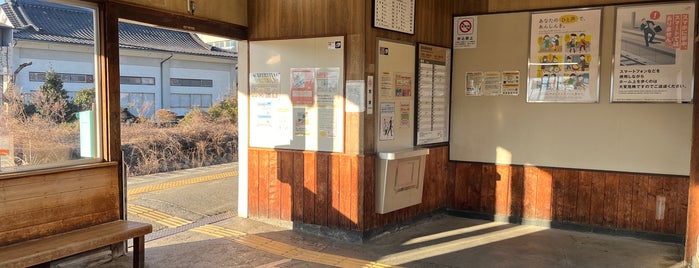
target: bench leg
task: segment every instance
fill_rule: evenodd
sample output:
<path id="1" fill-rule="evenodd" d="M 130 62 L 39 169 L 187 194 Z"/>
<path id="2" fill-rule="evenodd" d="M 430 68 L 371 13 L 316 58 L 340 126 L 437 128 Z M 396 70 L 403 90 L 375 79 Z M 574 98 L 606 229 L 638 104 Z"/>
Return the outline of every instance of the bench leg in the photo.
<path id="1" fill-rule="evenodd" d="M 141 268 L 145 267 L 144 256 L 144 249 L 145 245 L 144 236 L 139 236 L 141 237 L 137 237 L 133 238 L 133 250 L 134 248 L 133 257 L 133 267 L 136 267 Z"/>

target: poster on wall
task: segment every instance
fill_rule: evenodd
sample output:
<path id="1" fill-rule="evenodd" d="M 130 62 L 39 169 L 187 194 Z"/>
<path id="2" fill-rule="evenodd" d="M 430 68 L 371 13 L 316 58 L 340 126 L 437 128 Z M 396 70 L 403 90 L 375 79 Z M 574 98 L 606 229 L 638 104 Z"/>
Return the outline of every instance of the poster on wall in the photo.
<path id="1" fill-rule="evenodd" d="M 453 44 L 453 48 L 456 49 L 477 48 L 477 26 L 476 28 L 477 16 L 464 16 L 462 17 L 455 17 L 454 20 Z"/>
<path id="2" fill-rule="evenodd" d="M 395 108 L 395 102 L 381 102 L 380 105 L 380 129 L 379 140 L 391 140 L 395 139 L 394 132 Z"/>
<path id="3" fill-rule="evenodd" d="M 599 98 L 598 82 L 599 68 L 601 9 L 579 9 L 553 12 L 532 13 L 531 18 L 529 67 L 527 94 L 527 102 L 550 102 L 593 103 L 598 102 Z"/>
<path id="4" fill-rule="evenodd" d="M 616 12 L 614 65 L 611 102 L 691 102 L 693 97 L 694 28 L 695 6 L 693 2 L 674 3 L 617 7 Z"/>
<path id="5" fill-rule="evenodd" d="M 291 100 L 294 105 L 311 105 L 314 103 L 315 75 L 314 68 L 294 68 L 290 70 L 291 78 L 291 82 L 290 95 Z"/>
<path id="6" fill-rule="evenodd" d="M 450 88 L 451 52 L 450 48 L 429 45 L 425 44 L 418 44 L 418 57 L 419 65 L 417 79 L 416 95 L 415 128 L 416 132 L 415 137 L 415 145 L 423 145 L 447 142 L 449 138 L 449 118 Z"/>
<path id="7" fill-rule="evenodd" d="M 374 27 L 386 29 L 409 34 L 414 34 L 415 10 L 415 6 L 416 0 L 374 0 Z"/>
<path id="8" fill-rule="evenodd" d="M 281 75 L 277 72 L 259 72 L 250 74 L 249 82 L 250 86 L 250 132 L 266 136 L 260 138 L 276 145 L 284 145 L 288 144 L 292 138 L 292 131 L 290 127 L 289 120 L 291 111 L 289 103 L 285 102 L 281 92 Z"/>

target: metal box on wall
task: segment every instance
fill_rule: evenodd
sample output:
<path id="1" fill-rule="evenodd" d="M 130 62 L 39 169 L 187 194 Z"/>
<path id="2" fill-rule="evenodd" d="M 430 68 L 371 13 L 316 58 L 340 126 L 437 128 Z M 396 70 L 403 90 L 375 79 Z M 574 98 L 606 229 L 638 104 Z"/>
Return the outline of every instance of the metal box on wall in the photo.
<path id="1" fill-rule="evenodd" d="M 425 148 L 410 148 L 410 149 L 391 152 L 379 152 L 377 162 L 376 195 L 376 212 L 382 214 L 421 203 L 422 197 L 426 157 L 429 153 L 429 149 Z"/>

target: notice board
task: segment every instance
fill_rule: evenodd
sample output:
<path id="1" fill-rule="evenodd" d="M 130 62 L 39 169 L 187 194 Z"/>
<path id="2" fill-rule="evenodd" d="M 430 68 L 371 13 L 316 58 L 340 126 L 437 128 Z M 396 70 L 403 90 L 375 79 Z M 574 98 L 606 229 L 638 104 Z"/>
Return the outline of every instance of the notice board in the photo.
<path id="1" fill-rule="evenodd" d="M 450 132 L 450 160 L 538 166 L 664 174 L 688 175 L 691 142 L 692 104 L 640 103 L 610 103 L 610 96 L 615 18 L 615 7 L 607 6 L 602 8 L 600 46 L 600 73 L 599 84 L 600 103 L 527 103 L 525 93 L 514 96 L 475 96 L 467 94 L 467 73 L 486 72 L 518 71 L 526 78 L 528 65 L 531 13 L 525 12 L 481 15 L 477 17 L 478 46 L 453 50 L 452 96 L 452 116 Z M 519 92 L 526 92 L 526 82 L 521 82 Z"/>
<path id="2" fill-rule="evenodd" d="M 251 41 L 249 50 L 250 58 L 249 94 L 250 104 L 250 147 L 289 149 L 332 152 L 343 152 L 344 118 L 344 36 L 332 37 L 261 41 Z"/>
<path id="3" fill-rule="evenodd" d="M 407 43 L 385 40 L 378 40 L 378 60 L 376 76 L 377 83 L 376 92 L 378 96 L 377 109 L 379 116 L 377 123 L 377 148 L 380 152 L 413 147 L 414 125 L 414 97 L 416 93 L 415 86 L 415 45 Z"/>

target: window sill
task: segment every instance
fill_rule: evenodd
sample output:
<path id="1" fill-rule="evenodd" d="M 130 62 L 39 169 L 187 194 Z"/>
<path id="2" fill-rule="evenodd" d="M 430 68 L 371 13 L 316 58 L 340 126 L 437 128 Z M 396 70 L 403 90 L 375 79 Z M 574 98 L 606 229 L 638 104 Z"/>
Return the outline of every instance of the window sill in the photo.
<path id="1" fill-rule="evenodd" d="M 12 172 L 13 173 L 0 174 L 0 181 L 3 180 L 34 176 L 46 175 L 58 173 L 63 172 L 86 170 L 104 167 L 114 166 L 118 166 L 118 162 L 98 162 L 96 163 L 80 164 L 71 166 L 51 167 L 40 169 Z"/>

